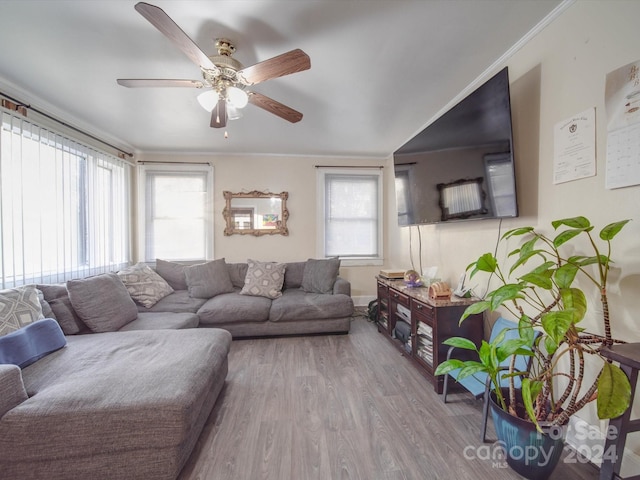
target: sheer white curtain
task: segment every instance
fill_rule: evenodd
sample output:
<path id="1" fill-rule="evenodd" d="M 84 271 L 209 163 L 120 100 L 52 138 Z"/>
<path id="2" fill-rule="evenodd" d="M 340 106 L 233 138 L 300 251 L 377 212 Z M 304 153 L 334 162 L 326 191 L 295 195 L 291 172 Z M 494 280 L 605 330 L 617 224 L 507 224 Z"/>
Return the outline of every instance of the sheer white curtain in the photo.
<path id="1" fill-rule="evenodd" d="M 4 288 L 30 283 L 53 283 L 119 269 L 130 262 L 130 190 L 131 166 L 119 159 L 2 109 L 2 122 L 0 134 L 0 284 Z"/>

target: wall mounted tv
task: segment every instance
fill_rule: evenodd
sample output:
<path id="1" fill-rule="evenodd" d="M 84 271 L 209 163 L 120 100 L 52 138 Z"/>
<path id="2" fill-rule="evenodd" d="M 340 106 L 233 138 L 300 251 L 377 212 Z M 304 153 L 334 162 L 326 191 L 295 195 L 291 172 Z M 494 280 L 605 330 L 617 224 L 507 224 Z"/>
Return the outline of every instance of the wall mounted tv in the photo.
<path id="1" fill-rule="evenodd" d="M 403 226 L 468 220 L 501 218 L 518 216 L 512 134 L 508 70 L 506 67 L 418 134 L 394 153 L 395 183 L 399 226 Z"/>

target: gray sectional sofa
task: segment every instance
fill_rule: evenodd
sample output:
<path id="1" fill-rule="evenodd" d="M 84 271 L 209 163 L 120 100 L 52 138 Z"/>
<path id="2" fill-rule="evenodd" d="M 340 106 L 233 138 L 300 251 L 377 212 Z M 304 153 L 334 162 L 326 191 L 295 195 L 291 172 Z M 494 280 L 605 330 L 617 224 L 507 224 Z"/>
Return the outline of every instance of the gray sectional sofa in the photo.
<path id="1" fill-rule="evenodd" d="M 197 314 L 199 327 L 212 327 L 226 329 L 235 338 L 257 336 L 326 333 L 347 333 L 350 329 L 350 323 L 354 308 L 349 282 L 338 276 L 339 261 L 309 260 L 305 262 L 284 263 L 284 277 L 280 294 L 272 298 L 259 295 L 242 294 L 249 268 L 249 263 L 225 263 L 223 258 L 209 263 L 218 263 L 217 267 L 211 266 L 211 270 L 224 267 L 229 274 L 230 285 L 218 288 L 217 293 L 209 298 L 194 297 L 187 278 L 192 279 L 191 266 L 158 260 L 155 269 L 175 290 L 149 308 L 138 305 L 140 314 L 176 312 Z"/>
<path id="2" fill-rule="evenodd" d="M 19 289 L 19 302 L 28 307 L 32 322 L 0 339 L 0 350 L 9 343 L 28 345 L 28 361 L 12 360 L 13 351 L 0 356 L 0 477 L 4 479 L 68 479 L 73 478 L 128 479 L 175 479 L 186 462 L 223 387 L 228 369 L 227 359 L 233 337 L 318 333 L 348 333 L 353 309 L 349 283 L 337 276 L 339 261 L 312 261 L 283 264 L 255 262 L 228 264 L 222 259 L 193 266 L 159 260 L 154 271 L 145 265 L 56 285 L 29 286 Z M 46 332 L 46 328 L 58 329 L 43 342 L 24 340 L 23 330 Z M 7 320 L 0 315 L 0 329 L 23 322 L 24 315 Z M 42 352 L 33 352 L 33 345 L 54 345 Z M 0 291 L 0 304 L 6 291 Z"/>

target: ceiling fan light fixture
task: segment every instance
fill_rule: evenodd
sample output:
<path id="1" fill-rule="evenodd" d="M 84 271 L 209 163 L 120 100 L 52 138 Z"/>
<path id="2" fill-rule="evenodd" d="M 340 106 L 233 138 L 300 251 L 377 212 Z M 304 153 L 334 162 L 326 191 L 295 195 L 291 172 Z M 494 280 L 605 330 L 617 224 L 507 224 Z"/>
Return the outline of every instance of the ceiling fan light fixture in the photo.
<path id="1" fill-rule="evenodd" d="M 237 87 L 233 86 L 229 86 L 226 90 L 226 94 L 227 102 L 232 106 L 238 109 L 244 108 L 248 103 L 248 97 L 247 93 L 243 90 Z"/>
<path id="2" fill-rule="evenodd" d="M 229 120 L 235 120 L 239 119 L 243 117 L 242 111 L 231 104 L 228 104 L 227 111 L 227 115 Z"/>
<path id="3" fill-rule="evenodd" d="M 197 100 L 204 109 L 209 112 L 212 112 L 218 102 L 219 98 L 219 94 L 214 90 L 207 90 L 197 96 Z"/>

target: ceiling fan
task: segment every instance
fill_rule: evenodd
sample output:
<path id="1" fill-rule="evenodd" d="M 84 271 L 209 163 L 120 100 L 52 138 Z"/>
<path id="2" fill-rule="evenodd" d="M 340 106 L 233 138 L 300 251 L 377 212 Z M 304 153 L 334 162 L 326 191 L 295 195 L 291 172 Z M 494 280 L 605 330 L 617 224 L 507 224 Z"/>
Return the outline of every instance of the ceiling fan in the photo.
<path id="1" fill-rule="evenodd" d="M 161 8 L 140 1 L 135 6 L 136 10 L 162 33 L 167 37 L 201 69 L 203 80 L 168 79 L 117 79 L 118 84 L 127 87 L 169 87 L 206 88 L 206 91 L 197 97 L 203 107 L 212 113 L 210 126 L 214 128 L 225 128 L 228 119 L 240 118 L 239 110 L 250 103 L 284 119 L 293 123 L 301 121 L 303 114 L 279 102 L 259 93 L 247 90 L 246 88 L 267 80 L 310 69 L 310 57 L 299 48 L 245 68 L 232 55 L 235 51 L 235 47 L 229 39 L 218 38 L 215 45 L 219 55 L 207 56 Z"/>

